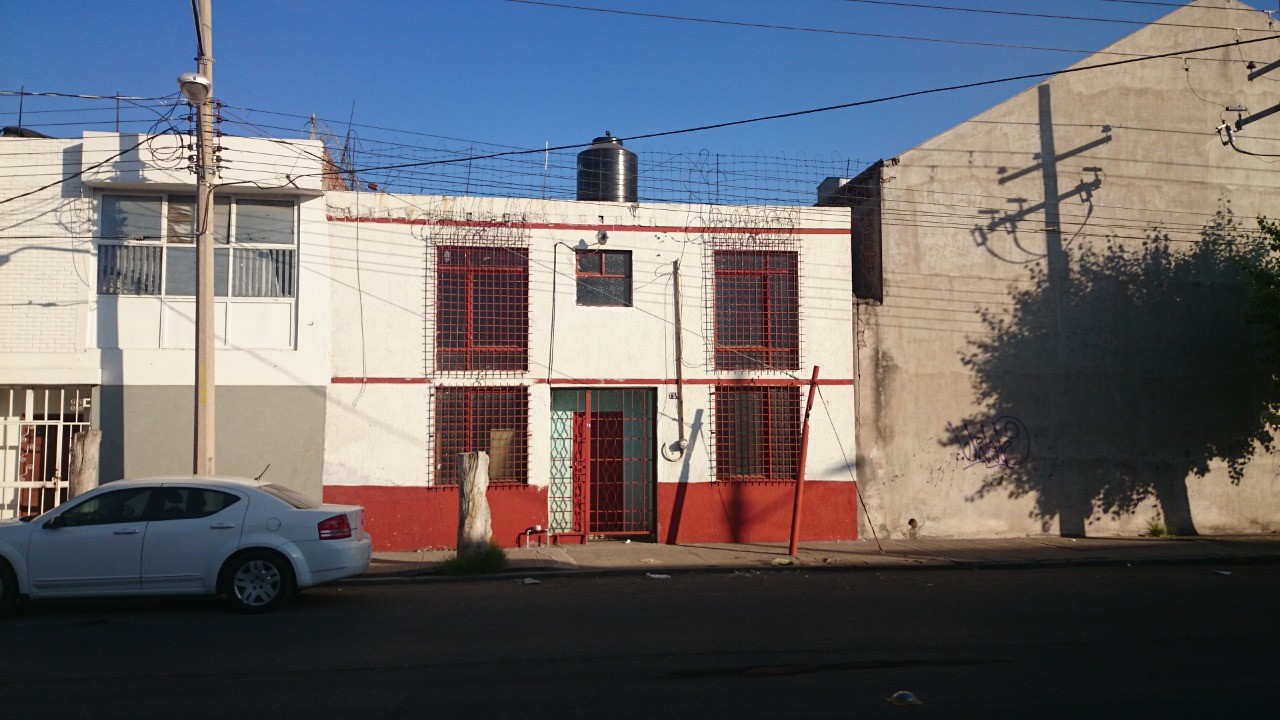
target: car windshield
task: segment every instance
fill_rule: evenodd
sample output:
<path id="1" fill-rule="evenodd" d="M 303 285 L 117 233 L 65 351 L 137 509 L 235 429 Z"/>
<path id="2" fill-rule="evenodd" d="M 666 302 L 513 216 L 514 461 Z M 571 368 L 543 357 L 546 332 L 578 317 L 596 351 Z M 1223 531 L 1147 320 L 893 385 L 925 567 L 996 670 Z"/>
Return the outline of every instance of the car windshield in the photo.
<path id="1" fill-rule="evenodd" d="M 278 499 L 298 509 L 314 509 L 320 507 L 320 503 L 311 500 L 305 496 L 291 489 L 279 485 L 268 483 L 260 485 L 260 489 Z"/>

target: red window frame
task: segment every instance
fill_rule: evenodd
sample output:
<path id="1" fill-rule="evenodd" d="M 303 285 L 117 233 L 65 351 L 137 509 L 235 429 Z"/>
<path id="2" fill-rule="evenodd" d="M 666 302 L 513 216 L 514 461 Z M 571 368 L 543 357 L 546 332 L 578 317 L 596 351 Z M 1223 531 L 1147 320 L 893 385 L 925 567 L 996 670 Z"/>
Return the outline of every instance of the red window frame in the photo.
<path id="1" fill-rule="evenodd" d="M 717 370 L 766 369 L 799 369 L 799 301 L 798 254 L 793 251 L 762 251 L 716 250 L 713 255 L 715 306 L 714 361 Z"/>
<path id="2" fill-rule="evenodd" d="M 801 431 L 801 395 L 799 386 L 719 386 L 714 387 L 715 475 L 716 481 L 794 481 L 797 473 Z"/>
<path id="3" fill-rule="evenodd" d="M 484 451 L 490 454 L 490 484 L 507 485 L 528 484 L 528 388 L 524 386 L 447 386 L 435 390 L 435 442 L 434 485 L 457 485 L 457 457 L 460 453 Z"/>
<path id="4" fill-rule="evenodd" d="M 630 307 L 632 303 L 632 264 L 630 251 L 606 250 L 594 249 L 590 250 L 575 250 L 575 271 L 577 282 L 577 304 L 587 306 L 611 306 Z M 624 257 L 626 261 L 626 273 L 608 272 L 608 257 Z M 620 295 L 609 293 L 605 288 L 607 280 L 625 280 L 625 288 Z M 584 269 L 584 264 L 595 266 Z M 585 263 L 584 260 L 595 261 Z"/>
<path id="5" fill-rule="evenodd" d="M 437 248 L 436 285 L 436 369 L 441 372 L 487 370 L 510 371 L 528 371 L 529 288 L 528 249 L 519 247 L 487 246 L 441 246 Z"/>

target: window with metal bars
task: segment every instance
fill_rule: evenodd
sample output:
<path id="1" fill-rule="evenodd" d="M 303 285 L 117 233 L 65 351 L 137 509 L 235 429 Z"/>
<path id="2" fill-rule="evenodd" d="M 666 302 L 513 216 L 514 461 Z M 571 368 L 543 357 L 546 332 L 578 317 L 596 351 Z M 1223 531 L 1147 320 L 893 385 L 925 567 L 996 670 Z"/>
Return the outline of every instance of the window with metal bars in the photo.
<path id="1" fill-rule="evenodd" d="M 440 371 L 494 370 L 524 371 L 528 368 L 529 279 L 528 249 L 516 247 L 441 246 L 437 248 L 436 285 L 436 365 Z"/>
<path id="2" fill-rule="evenodd" d="M 797 471 L 801 428 L 800 389 L 796 387 L 715 386 L 713 399 L 715 460 L 715 477 L 717 481 L 793 481 Z"/>
<path id="3" fill-rule="evenodd" d="M 480 451 L 488 452 L 490 458 L 489 477 L 491 484 L 526 484 L 528 479 L 528 389 L 523 386 L 496 387 L 461 386 L 437 388 L 435 392 L 435 442 L 434 485 L 457 485 L 458 454 Z"/>
<path id="4" fill-rule="evenodd" d="M 797 369 L 799 365 L 799 309 L 797 252 L 754 250 L 748 251 L 718 250 L 714 252 L 715 332 L 715 366 L 717 370 L 758 369 Z"/>
<path id="5" fill-rule="evenodd" d="M 187 298 L 196 294 L 196 197 L 183 195 L 103 195 L 100 206 L 102 235 L 98 248 L 97 290 L 102 295 L 159 295 Z M 268 297 L 291 298 L 296 295 L 296 209 L 294 201 L 216 197 L 213 210 L 214 260 L 214 292 L 217 297 Z"/>
<path id="6" fill-rule="evenodd" d="M 617 306 L 630 307 L 632 303 L 632 264 L 630 251 L 578 250 L 576 257 L 577 304 L 587 306 Z"/>

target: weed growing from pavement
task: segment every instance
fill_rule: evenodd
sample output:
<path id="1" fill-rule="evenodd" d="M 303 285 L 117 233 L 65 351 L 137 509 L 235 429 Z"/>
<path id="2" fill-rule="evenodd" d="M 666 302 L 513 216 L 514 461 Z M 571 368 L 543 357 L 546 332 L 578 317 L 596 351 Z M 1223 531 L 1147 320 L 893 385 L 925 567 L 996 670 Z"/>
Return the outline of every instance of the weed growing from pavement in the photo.
<path id="1" fill-rule="evenodd" d="M 1146 525 L 1147 535 L 1158 538 L 1162 537 L 1166 537 L 1171 534 L 1163 520 L 1157 517 L 1147 521 Z"/>
<path id="2" fill-rule="evenodd" d="M 471 575 L 493 573 L 501 571 L 506 566 L 506 553 L 501 547 L 491 545 L 485 551 L 467 556 L 456 556 L 442 563 L 439 570 L 440 574 L 453 575 Z"/>

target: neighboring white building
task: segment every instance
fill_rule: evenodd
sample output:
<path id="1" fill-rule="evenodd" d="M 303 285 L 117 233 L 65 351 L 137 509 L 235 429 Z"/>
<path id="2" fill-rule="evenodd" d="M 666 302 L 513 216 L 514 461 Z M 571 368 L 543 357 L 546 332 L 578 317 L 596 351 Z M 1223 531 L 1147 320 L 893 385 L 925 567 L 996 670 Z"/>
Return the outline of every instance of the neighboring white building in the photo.
<path id="1" fill-rule="evenodd" d="M 54 503 L 66 485 L 70 433 L 89 424 L 102 428 L 101 479 L 190 471 L 192 465 L 194 341 L 193 175 L 187 170 L 188 138 L 171 135 L 148 137 L 90 132 L 75 140 L 0 138 L 0 252 L 0 503 L 0 515 L 21 514 Z M 321 488 L 325 393 L 330 375 L 328 256 L 318 142 L 227 138 L 221 140 L 223 165 L 216 214 L 218 470 L 223 473 L 257 476 L 270 464 L 268 477 L 319 496 Z"/>
<path id="2" fill-rule="evenodd" d="M 857 537 L 853 434 L 852 300 L 848 209 L 577 202 L 409 196 L 322 191 L 323 149 L 315 142 L 226 138 L 217 197 L 217 466 L 220 473 L 265 476 L 314 495 L 366 505 L 369 526 L 382 550 L 452 545 L 457 534 L 456 454 L 473 450 L 489 451 L 495 541 L 512 546 L 532 527 L 570 535 L 626 535 L 668 542 L 784 540 L 789 530 L 804 402 L 813 366 L 822 366 L 808 449 L 804 539 Z M 89 424 L 103 429 L 101 479 L 190 471 L 193 408 L 193 189 L 180 138 L 87 133 L 82 140 L 6 139 L 0 142 L 0 200 L 51 186 L 0 206 L 0 385 L 5 459 L 0 508 L 13 515 L 54 500 L 66 477 L 66 450 L 44 448 Z M 35 436 L 51 438 L 36 453 Z M 34 409 L 52 397 L 54 410 Z"/>

